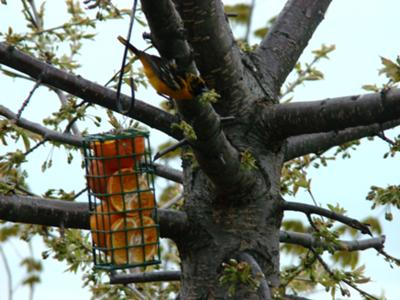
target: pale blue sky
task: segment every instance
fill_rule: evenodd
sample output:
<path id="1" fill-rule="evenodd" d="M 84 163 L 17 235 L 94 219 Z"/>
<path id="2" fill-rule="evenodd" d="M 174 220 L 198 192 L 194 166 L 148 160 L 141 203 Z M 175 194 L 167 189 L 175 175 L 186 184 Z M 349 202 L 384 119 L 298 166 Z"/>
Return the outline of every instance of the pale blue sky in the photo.
<path id="1" fill-rule="evenodd" d="M 305 101 L 352 94 L 364 93 L 360 87 L 364 84 L 385 82 L 385 78 L 377 76 L 380 65 L 379 55 L 394 59 L 400 52 L 400 40 L 398 36 L 398 14 L 400 10 L 400 1 L 396 0 L 333 0 L 324 20 L 303 54 L 301 61 L 306 62 L 311 60 L 311 51 L 323 44 L 336 44 L 337 50 L 330 55 L 331 59 L 323 62 L 318 66 L 324 71 L 325 80 L 320 82 L 311 82 L 295 92 L 295 99 Z M 382 160 L 383 153 L 389 148 L 381 140 L 373 142 L 364 141 L 359 151 L 355 152 L 351 160 L 332 162 L 329 167 L 315 171 L 311 170 L 313 191 L 317 201 L 324 204 L 338 202 L 347 209 L 349 216 L 362 218 L 367 214 L 383 217 L 383 210 L 370 211 L 370 204 L 364 199 L 372 184 L 383 186 L 390 184 L 398 184 L 398 172 L 400 165 L 399 158 Z M 112 72 L 118 69 L 123 48 L 115 40 L 118 34 L 126 35 L 128 20 L 123 21 L 114 21 L 112 26 L 99 25 L 98 29 L 100 33 L 97 40 L 86 44 L 80 57 L 83 66 L 79 72 L 82 76 L 100 83 L 106 82 Z M 27 167 L 30 177 L 28 182 L 35 193 L 40 193 L 51 187 L 61 187 L 67 190 L 80 190 L 83 186 L 83 171 L 79 168 L 80 160 L 78 154 L 72 165 L 66 165 L 63 160 L 66 155 L 56 149 L 53 153 L 54 167 L 43 174 L 40 170 L 41 163 L 48 154 L 49 148 L 42 148 L 33 154 Z M 45 272 L 42 277 L 42 284 L 36 288 L 35 299 L 48 300 L 56 296 L 57 300 L 72 299 L 89 299 L 89 293 L 81 287 L 80 275 L 64 273 L 65 266 L 48 258 L 44 263 Z M 374 279 L 373 283 L 363 286 L 370 292 L 380 295 L 384 291 L 388 299 L 397 299 L 400 292 L 398 282 L 400 278 L 400 270 L 391 268 L 370 249 L 362 254 L 362 261 L 367 264 L 367 275 Z M 31 89 L 32 84 L 0 77 L 0 104 L 8 106 L 16 111 Z M 34 96 L 23 116 L 39 121 L 60 106 L 54 94 L 49 94 L 45 88 L 41 88 Z M 17 31 L 23 29 L 22 17 L 19 13 L 21 3 L 9 0 L 7 6 L 0 6 L 0 30 L 4 31 L 10 24 Z M 281 9 L 285 1 L 279 0 L 258 0 L 255 12 L 254 28 L 263 26 L 267 20 Z M 398 233 L 400 214 L 396 211 L 394 221 L 390 223 L 382 221 L 387 239 L 386 246 L 387 252 L 400 257 L 400 237 Z M 5 249 L 11 260 L 15 284 L 22 276 L 17 264 L 19 252 L 24 252 L 24 245 L 18 241 L 6 245 Z M 48 1 L 48 12 L 51 16 L 46 27 L 60 24 L 60 2 Z M 3 262 L 0 259 L 0 300 L 7 299 Z M 137 96 L 141 99 L 151 99 L 150 103 L 157 104 L 159 99 L 152 90 L 147 91 L 141 90 Z M 136 26 L 133 34 L 135 42 L 141 49 L 145 45 L 141 38 L 142 28 Z M 27 299 L 27 289 L 19 289 L 15 292 L 14 299 Z M 153 131 L 152 138 L 153 145 L 165 139 L 164 135 Z M 304 193 L 299 193 L 295 200 L 311 204 L 311 199 Z M 328 299 L 325 294 L 309 297 L 319 300 Z M 36 256 L 40 257 L 40 244 L 37 240 Z M 353 290 L 351 299 L 362 299 Z M 298 214 L 291 214 L 286 217 L 295 218 Z M 0 155 L 8 150 L 1 148 Z M 99 129 L 91 128 L 95 133 Z M 394 135 L 392 130 L 388 135 Z M 288 261 L 283 257 L 283 263 Z"/>

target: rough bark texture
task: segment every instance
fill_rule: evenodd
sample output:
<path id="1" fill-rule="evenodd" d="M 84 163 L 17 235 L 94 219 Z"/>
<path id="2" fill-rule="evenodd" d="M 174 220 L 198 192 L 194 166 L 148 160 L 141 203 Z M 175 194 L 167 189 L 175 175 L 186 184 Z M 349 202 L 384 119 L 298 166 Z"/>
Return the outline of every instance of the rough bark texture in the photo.
<path id="1" fill-rule="evenodd" d="M 227 287 L 220 284 L 219 279 L 222 274 L 222 263 L 244 252 L 250 255 L 263 272 L 270 289 L 279 286 L 279 239 L 303 241 L 310 247 L 319 242 L 307 236 L 283 234 L 280 230 L 284 207 L 280 192 L 280 171 L 285 160 L 325 147 L 332 146 L 332 142 L 320 143 L 329 136 L 327 131 L 333 131 L 337 142 L 376 133 L 384 123 L 387 128 L 396 125 L 400 116 L 399 102 L 400 94 L 398 89 L 387 93 L 382 101 L 382 95 L 372 94 L 363 98 L 346 98 L 305 104 L 273 105 L 282 84 L 315 31 L 329 5 L 330 0 L 289 0 L 275 24 L 256 52 L 243 54 L 234 40 L 220 0 L 166 0 L 158 1 L 142 0 L 142 7 L 150 26 L 152 41 L 163 56 L 175 60 L 180 68 L 199 73 L 207 82 L 209 88 L 214 88 L 222 97 L 216 104 L 202 103 L 196 99 L 176 105 L 180 116 L 191 125 L 198 138 L 190 141 L 194 156 L 185 149 L 183 157 L 183 174 L 159 167 L 159 172 L 184 184 L 185 203 L 182 212 L 160 211 L 161 235 L 174 239 L 178 246 L 181 262 L 181 299 L 228 299 Z M 0 61 L 45 83 L 67 91 L 86 100 L 115 110 L 115 93 L 81 78 L 63 72 L 18 52 L 4 43 L 0 43 Z M 167 113 L 137 101 L 136 115 L 132 116 L 176 138 L 183 135 L 172 130 L 170 125 L 178 119 Z M 239 292 L 229 299 L 270 299 L 267 286 L 261 294 L 247 286 L 240 286 Z M 56 223 L 60 211 L 71 209 L 63 203 L 57 209 L 46 204 L 44 212 L 49 219 L 49 225 Z M 79 205 L 79 211 L 68 216 L 68 224 L 78 223 L 87 228 L 88 220 L 78 222 L 77 217 L 86 213 Z M 45 129 L 20 118 L 18 125 L 31 127 L 40 132 Z M 53 134 L 52 138 L 76 144 L 78 139 Z M 0 217 L 7 214 L 7 205 L 12 205 L 4 198 L 0 207 Z M 358 245 L 354 248 L 383 244 L 383 238 Z M 221 125 L 220 116 L 235 116 L 233 123 Z M 341 219 L 359 228 L 364 228 L 348 218 Z M 10 112 L 0 107 L 2 114 L 12 118 Z M 21 212 L 29 213 L 21 203 Z M 17 211 L 11 210 L 13 219 Z M 38 217 L 39 212 L 29 211 Z M 357 128 L 348 133 L 350 127 Z M 124 96 L 123 101 L 130 100 Z"/>
<path id="2" fill-rule="evenodd" d="M 264 80 L 271 82 L 271 87 L 274 92 L 274 95 L 278 95 L 282 85 L 293 68 L 304 49 L 307 45 L 317 27 L 323 19 L 331 0 L 289 0 L 279 15 L 274 25 L 265 37 L 259 47 L 253 54 L 253 59 L 257 64 L 259 69 L 263 70 L 263 74 Z"/>
<path id="3" fill-rule="evenodd" d="M 259 142 L 257 137 L 248 133 L 251 116 L 250 110 L 246 109 L 247 105 L 254 97 L 245 83 L 254 80 L 245 70 L 241 62 L 241 54 L 234 41 L 220 1 L 176 1 L 178 11 L 185 29 L 185 34 L 189 43 L 193 50 L 189 52 L 184 44 L 180 43 L 179 27 L 175 33 L 169 32 L 169 43 L 165 43 L 165 29 L 150 9 L 152 1 L 142 1 L 145 13 L 150 25 L 153 39 L 160 53 L 167 53 L 178 45 L 180 53 L 186 53 L 196 64 L 201 75 L 207 82 L 209 88 L 214 88 L 222 96 L 213 109 L 209 105 L 196 102 L 188 103 L 178 103 L 178 109 L 182 116 L 195 130 L 198 139 L 190 142 L 200 169 L 190 160 L 184 159 L 185 210 L 191 230 L 182 241 L 177 241 L 182 265 L 182 288 L 180 295 L 182 299 L 225 299 L 227 295 L 226 287 L 221 286 L 218 281 L 222 270 L 221 264 L 245 250 L 253 255 L 262 269 L 271 285 L 276 286 L 278 282 L 279 270 L 279 231 L 282 214 L 279 205 L 280 199 L 276 193 L 279 189 L 278 179 L 271 183 L 270 178 L 278 178 L 283 155 L 268 156 L 274 152 L 266 150 L 259 151 L 264 145 Z M 241 154 L 248 149 L 259 163 L 254 169 L 247 169 L 241 162 Z M 217 113 L 221 115 L 235 115 L 238 121 L 225 127 L 223 132 Z M 236 299 L 249 299 L 258 295 L 244 286 L 242 292 L 236 295 Z M 164 2 L 157 9 L 157 15 L 172 16 L 168 9 L 169 5 Z M 176 25 L 181 23 L 174 13 Z M 248 145 L 255 145 L 250 150 Z"/>

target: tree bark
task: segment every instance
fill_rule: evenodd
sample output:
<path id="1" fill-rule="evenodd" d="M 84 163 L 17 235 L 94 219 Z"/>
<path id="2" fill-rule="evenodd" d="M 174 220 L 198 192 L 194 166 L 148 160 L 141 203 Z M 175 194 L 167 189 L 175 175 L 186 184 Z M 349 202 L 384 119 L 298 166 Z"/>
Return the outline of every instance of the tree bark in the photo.
<path id="1" fill-rule="evenodd" d="M 158 174 L 184 184 L 184 211 L 159 210 L 160 235 L 173 239 L 177 245 L 181 261 L 181 299 L 270 299 L 267 290 L 279 287 L 279 244 L 281 240 L 299 244 L 310 248 L 327 246 L 308 234 L 281 232 L 280 228 L 285 206 L 280 195 L 280 172 L 285 160 L 332 145 L 332 142 L 320 142 L 334 134 L 336 144 L 347 139 L 376 132 L 381 124 L 392 124 L 400 119 L 400 90 L 394 90 L 384 94 L 371 94 L 364 97 L 348 97 L 311 103 L 274 104 L 282 84 L 293 67 L 327 10 L 331 0 L 289 0 L 270 32 L 263 40 L 259 48 L 254 53 L 243 53 L 236 44 L 223 9 L 223 3 L 218 0 L 162 0 L 158 1 L 142 0 L 142 7 L 150 26 L 152 40 L 162 56 L 176 61 L 179 67 L 201 75 L 206 81 L 209 88 L 214 88 L 222 97 L 217 103 L 200 103 L 198 98 L 177 104 L 179 116 L 190 124 L 197 137 L 190 142 L 193 152 L 185 148 L 183 152 L 183 173 L 158 166 Z M 29 56 L 4 43 L 0 43 L 0 62 L 40 80 L 45 83 L 107 108 L 117 110 L 115 92 L 75 75 L 66 73 Z M 86 205 L 25 198 L 26 202 L 19 202 L 23 196 L 0 196 L 0 217 L 11 221 L 30 222 L 47 225 L 89 229 L 89 217 Z M 229 298 L 227 286 L 222 286 L 219 280 L 223 273 L 223 263 L 246 252 L 251 258 L 251 264 L 264 274 L 263 293 L 258 293 L 250 286 L 240 285 L 236 294 Z M 136 100 L 135 113 L 130 116 L 175 138 L 183 138 L 182 133 L 174 131 L 170 126 L 180 118 Z M 82 143 L 80 138 L 54 132 L 24 119 L 17 119 L 17 125 L 41 134 L 47 139 L 57 140 L 78 146 Z M 286 203 L 286 208 L 335 218 L 368 234 L 366 227 L 352 219 L 321 209 Z M 374 247 L 381 248 L 384 241 L 383 237 L 356 243 L 350 241 L 336 245 L 336 249 L 356 250 Z M 226 126 L 221 125 L 220 116 L 235 116 L 234 122 Z M 15 114 L 0 106 L 0 113 L 10 119 L 15 119 Z M 122 95 L 122 102 L 130 101 L 129 97 Z"/>

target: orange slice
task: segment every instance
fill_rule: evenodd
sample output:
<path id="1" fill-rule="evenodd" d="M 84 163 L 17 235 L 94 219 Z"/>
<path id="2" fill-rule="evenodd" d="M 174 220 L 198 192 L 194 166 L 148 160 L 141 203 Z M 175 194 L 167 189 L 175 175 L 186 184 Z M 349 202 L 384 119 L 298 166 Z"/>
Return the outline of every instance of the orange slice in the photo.
<path id="1" fill-rule="evenodd" d="M 107 172 L 106 171 L 103 162 L 99 160 L 94 160 L 89 163 L 88 173 L 87 177 L 88 187 L 91 189 L 95 196 L 102 200 L 104 200 L 108 197 L 99 195 L 97 194 L 105 194 L 107 190 L 107 177 L 111 175 L 113 173 Z"/>
<path id="2" fill-rule="evenodd" d="M 142 212 L 142 214 L 149 216 L 154 208 L 155 204 L 154 194 L 150 191 L 139 191 L 141 190 L 145 190 L 149 188 L 145 175 L 136 174 L 133 169 L 121 169 L 113 174 L 108 180 L 107 191 L 110 195 L 110 203 L 116 211 L 125 211 L 130 215 Z"/>
<path id="3" fill-rule="evenodd" d="M 113 248 L 110 252 L 113 261 L 117 264 L 133 264 L 142 263 L 153 259 L 158 250 L 158 236 L 154 221 L 149 217 L 143 216 L 142 219 L 127 217 L 125 221 L 123 218 L 119 219 L 113 223 L 111 228 L 112 232 L 112 242 L 111 244 Z M 143 229 L 139 229 L 138 227 L 144 227 Z"/>
<path id="4" fill-rule="evenodd" d="M 106 203 L 102 203 L 104 204 L 97 206 L 95 212 L 90 217 L 90 225 L 92 236 L 94 242 L 97 247 L 109 247 L 110 241 L 110 231 L 113 223 L 117 220 L 122 218 L 124 216 L 121 214 L 119 214 L 112 210 L 112 207 Z"/>
<path id="5" fill-rule="evenodd" d="M 144 153 L 145 147 L 145 140 L 143 136 L 138 137 L 112 140 L 108 140 L 103 142 L 98 141 L 93 143 L 91 147 L 94 151 L 95 156 L 104 159 L 104 164 L 107 172 L 113 173 L 117 170 L 123 168 L 129 168 L 133 167 L 135 161 L 139 161 Z"/>

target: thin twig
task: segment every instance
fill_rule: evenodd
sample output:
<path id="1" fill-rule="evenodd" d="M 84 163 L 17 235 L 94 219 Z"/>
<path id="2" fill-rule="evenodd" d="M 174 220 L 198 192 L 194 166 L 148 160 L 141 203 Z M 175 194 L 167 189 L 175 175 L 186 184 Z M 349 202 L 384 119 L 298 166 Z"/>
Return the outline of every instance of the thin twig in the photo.
<path id="1" fill-rule="evenodd" d="M 136 296 L 138 300 L 145 300 L 146 298 L 138 289 L 133 286 L 128 284 L 128 285 L 125 286 Z"/>
<path id="2" fill-rule="evenodd" d="M 395 262 L 399 267 L 400 265 L 400 259 L 394 257 L 390 255 L 383 249 L 383 244 L 382 247 L 377 247 L 375 248 L 378 253 L 384 256 L 387 260 Z"/>
<path id="3" fill-rule="evenodd" d="M 308 188 L 307 191 L 309 194 L 315 206 L 318 206 L 318 204 L 310 188 Z"/>
<path id="4" fill-rule="evenodd" d="M 250 5 L 250 9 L 248 18 L 246 26 L 245 41 L 248 42 L 249 40 L 250 31 L 251 27 L 252 21 L 253 12 L 255 7 L 255 0 L 252 0 L 251 4 Z"/>
<path id="5" fill-rule="evenodd" d="M 345 216 L 329 210 L 316 206 L 296 202 L 292 202 L 285 201 L 283 204 L 283 209 L 290 211 L 297 211 L 305 213 L 306 215 L 315 214 L 329 218 L 338 221 L 358 230 L 362 233 L 372 236 L 371 232 L 367 225 L 362 223 L 355 219 L 351 218 Z"/>
<path id="6" fill-rule="evenodd" d="M 78 120 L 78 117 L 76 116 L 70 120 L 69 121 L 64 132 L 68 133 L 71 128 L 74 135 L 81 136 L 81 133 L 75 122 Z M 61 90 L 57 89 L 53 89 L 54 93 L 55 92 L 59 99 L 61 103 L 62 107 L 66 107 L 68 105 L 68 101 L 65 95 Z"/>
<path id="7" fill-rule="evenodd" d="M 23 154 L 25 157 L 31 153 L 42 145 L 46 143 L 48 141 L 47 139 L 43 139 L 34 146 L 32 147 Z"/>
<path id="8" fill-rule="evenodd" d="M 179 141 L 179 142 L 172 145 L 156 153 L 153 159 L 153 161 L 155 161 L 165 155 L 188 143 L 188 140 L 185 138 Z"/>
<path id="9" fill-rule="evenodd" d="M 42 29 L 42 25 L 43 26 L 41 17 L 40 17 L 35 4 L 34 0 L 28 0 L 29 3 L 32 9 L 33 15 L 36 25 L 37 29 Z"/>
<path id="10" fill-rule="evenodd" d="M 36 22 L 34 17 L 29 9 L 28 5 L 26 4 L 26 0 L 22 0 L 22 3 L 24 7 L 24 11 L 26 12 L 28 16 L 27 16 L 28 21 L 30 21 L 35 28 L 39 29 L 39 27 L 37 23 Z"/>
<path id="11" fill-rule="evenodd" d="M 344 282 L 346 284 L 359 292 L 362 296 L 367 297 L 371 298 L 369 299 L 379 300 L 379 299 L 365 291 L 361 289 L 356 285 L 350 281 L 346 279 L 339 279 L 339 286 L 342 290 L 342 288 L 340 285 L 340 281 Z M 314 254 L 322 266 L 325 270 L 334 280 L 338 280 L 336 275 L 335 274 L 330 268 L 327 264 L 317 252 L 313 249 L 310 250 L 314 253 Z"/>
<path id="12" fill-rule="evenodd" d="M 314 58 L 310 64 L 307 64 L 307 68 L 299 73 L 298 74 L 296 80 L 288 84 L 285 92 L 280 95 L 280 99 L 282 99 L 287 95 L 294 91 L 295 87 L 302 83 L 302 77 L 304 76 L 311 71 L 313 65 L 319 61 L 320 57 L 314 57 Z"/>
<path id="13" fill-rule="evenodd" d="M 34 86 L 29 93 L 27 98 L 24 101 L 17 113 L 16 119 L 20 119 L 21 116 L 23 111 L 27 106 L 33 95 L 33 94 L 37 88 L 41 85 L 41 79 L 39 78 L 36 82 Z"/>
<path id="14" fill-rule="evenodd" d="M 35 283 L 31 283 L 30 285 L 29 283 L 29 300 L 33 300 L 34 298 L 34 287 Z M 34 254 L 31 240 L 29 240 L 28 243 L 29 252 L 31 257 L 33 258 L 34 256 Z"/>
<path id="15" fill-rule="evenodd" d="M 396 144 L 393 140 L 389 139 L 384 133 L 383 131 L 379 133 L 376 135 L 384 141 L 393 146 L 397 145 Z"/>
<path id="16" fill-rule="evenodd" d="M 78 197 L 88 190 L 88 188 L 86 187 L 81 190 L 76 194 L 74 196 L 72 200 L 76 200 Z"/>
<path id="17" fill-rule="evenodd" d="M 315 224 L 311 217 L 311 214 L 309 213 L 306 214 L 307 219 L 309 222 L 309 223 L 314 230 L 315 232 L 319 232 L 319 230 L 317 226 Z"/>
<path id="18" fill-rule="evenodd" d="M 302 261 L 300 265 L 301 266 L 296 267 L 296 268 L 295 272 L 291 273 L 291 276 L 287 278 L 285 278 L 285 280 L 284 284 L 282 283 L 281 282 L 281 286 L 287 287 L 287 285 L 295 279 L 296 279 L 297 276 L 305 270 L 312 266 L 316 260 L 316 257 L 314 256 L 313 255 L 312 259 L 309 259 L 310 254 L 310 250 L 308 250 L 306 254 L 304 260 L 304 264 Z"/>
<path id="19" fill-rule="evenodd" d="M 346 279 L 338 279 L 336 275 L 330 268 L 322 258 L 314 249 L 312 246 L 310 249 L 316 257 L 325 270 L 334 280 L 338 280 L 338 285 L 342 292 L 342 294 L 344 294 L 344 290 L 340 284 L 341 281 L 345 283 L 357 291 L 364 296 L 368 296 L 372 298 L 370 299 L 380 300 L 362 290 L 350 281 Z M 311 218 L 310 214 L 307 214 L 307 217 L 311 225 L 316 232 L 319 232 L 319 230 L 316 226 Z"/>
<path id="20" fill-rule="evenodd" d="M 38 195 L 33 193 L 28 190 L 23 188 L 23 187 L 18 186 L 14 186 L 15 189 L 20 191 L 29 196 L 37 197 Z"/>
<path id="21" fill-rule="evenodd" d="M 12 276 L 12 274 L 10 266 L 8 262 L 7 256 L 6 256 L 3 248 L 0 243 L 0 254 L 2 258 L 7 276 L 8 286 L 8 299 L 11 300 L 13 299 Z"/>
<path id="22" fill-rule="evenodd" d="M 124 67 L 128 52 L 128 46 L 125 46 L 123 56 L 119 77 L 117 88 L 117 96 L 116 94 L 117 107 L 120 113 L 125 114 L 129 113 L 132 109 L 132 98 L 128 109 L 124 109 L 120 100 L 121 90 L 124 72 Z M 129 42 L 131 35 L 134 22 L 137 4 L 137 0 L 133 0 L 133 5 L 131 10 L 131 14 L 128 32 L 126 40 Z"/>

